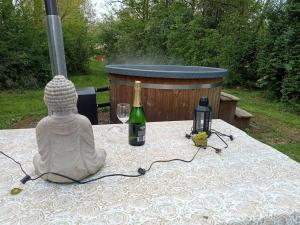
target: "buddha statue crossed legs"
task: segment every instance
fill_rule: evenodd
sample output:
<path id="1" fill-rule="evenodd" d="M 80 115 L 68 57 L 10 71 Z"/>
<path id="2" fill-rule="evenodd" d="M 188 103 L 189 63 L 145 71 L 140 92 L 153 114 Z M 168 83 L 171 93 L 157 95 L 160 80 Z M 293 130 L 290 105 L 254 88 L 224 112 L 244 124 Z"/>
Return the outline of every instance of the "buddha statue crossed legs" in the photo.
<path id="1" fill-rule="evenodd" d="M 41 120 L 36 127 L 36 135 L 38 148 L 38 152 L 34 157 L 33 161 L 36 173 L 39 175 L 46 172 L 55 172 L 79 180 L 97 172 L 104 163 L 106 156 L 106 152 L 102 149 L 95 149 L 93 132 L 91 124 L 88 118 L 77 113 L 77 94 L 73 83 L 63 76 L 59 75 L 53 78 L 45 87 L 44 100 L 48 108 L 49 115 Z M 64 183 L 71 182 L 70 180 L 56 175 L 49 174 L 42 177 L 50 181 Z"/>

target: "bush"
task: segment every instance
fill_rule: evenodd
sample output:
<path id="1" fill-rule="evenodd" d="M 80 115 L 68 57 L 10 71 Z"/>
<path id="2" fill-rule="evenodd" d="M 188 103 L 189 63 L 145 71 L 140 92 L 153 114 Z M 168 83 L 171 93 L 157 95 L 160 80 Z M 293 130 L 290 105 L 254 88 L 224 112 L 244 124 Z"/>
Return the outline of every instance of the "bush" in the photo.
<path id="1" fill-rule="evenodd" d="M 50 71 L 47 42 L 46 41 L 46 33 L 36 28 L 32 17 L 24 7 L 16 7 L 9 1 L 5 0 L 5 1 L 0 2 L 0 16 L 2 19 L 0 25 L 0 31 L 1 35 L 0 42 L 0 89 L 15 88 L 23 88 L 36 87 L 44 83 L 49 79 Z"/>
<path id="2" fill-rule="evenodd" d="M 44 19 L 43 3 L 39 0 L 27 1 L 18 1 L 4 0 L 0 2 L 0 82 L 0 89 L 15 89 L 34 88 L 44 86 L 46 82 L 50 80 L 52 76 L 48 48 L 48 44 Z M 62 19 L 65 50 L 65 54 L 68 72 L 74 72 L 78 73 L 85 72 L 87 68 L 88 61 L 93 53 L 94 44 L 88 30 L 89 25 L 88 20 L 81 9 L 81 3 L 73 3 L 72 8 L 65 2 L 61 0 L 60 5 L 66 4 L 67 10 L 63 20 Z"/>
<path id="3" fill-rule="evenodd" d="M 300 4 L 292 0 L 283 5 L 275 6 L 269 10 L 267 17 L 269 24 L 268 28 L 261 41 L 262 45 L 261 46 L 260 52 L 257 58 L 258 65 L 258 74 L 260 78 L 257 83 L 259 87 L 263 88 L 269 92 L 271 96 L 278 98 L 293 105 L 297 111 L 300 111 L 300 58 L 299 54 L 300 50 L 300 41 L 297 36 L 300 31 L 299 23 L 300 9 Z"/>

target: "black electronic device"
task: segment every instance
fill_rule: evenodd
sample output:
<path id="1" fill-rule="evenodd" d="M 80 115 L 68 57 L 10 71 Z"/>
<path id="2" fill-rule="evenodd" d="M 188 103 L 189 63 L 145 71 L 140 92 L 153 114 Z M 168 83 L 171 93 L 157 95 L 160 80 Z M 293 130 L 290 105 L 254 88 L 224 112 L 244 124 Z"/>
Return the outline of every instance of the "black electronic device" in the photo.
<path id="1" fill-rule="evenodd" d="M 98 123 L 97 107 L 96 96 L 96 92 L 94 87 L 85 87 L 87 88 L 77 89 L 78 99 L 77 103 L 78 113 L 87 117 L 90 121 L 92 125 L 97 125 Z"/>

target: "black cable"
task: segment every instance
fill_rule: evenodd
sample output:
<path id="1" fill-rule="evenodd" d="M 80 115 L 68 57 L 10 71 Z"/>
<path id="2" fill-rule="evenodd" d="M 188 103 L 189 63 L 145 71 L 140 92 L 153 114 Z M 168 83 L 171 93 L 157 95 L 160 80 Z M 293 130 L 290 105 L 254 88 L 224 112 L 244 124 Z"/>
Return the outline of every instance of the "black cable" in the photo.
<path id="1" fill-rule="evenodd" d="M 232 135 L 228 135 L 220 132 L 214 129 L 211 129 L 211 130 L 213 133 L 217 133 L 221 136 L 225 136 L 229 138 L 230 138 L 231 141 L 233 141 L 233 136 Z"/>
<path id="2" fill-rule="evenodd" d="M 211 134 L 215 134 L 225 145 L 224 149 L 225 148 L 229 147 L 228 146 L 227 142 L 220 136 L 225 136 L 229 138 L 230 138 L 231 141 L 233 141 L 233 137 L 234 136 L 225 134 L 213 129 L 211 129 Z M 220 150 L 222 149 L 211 146 L 208 146 L 206 147 L 210 147 L 214 149 L 215 149 L 216 153 L 220 153 L 222 151 Z M 192 131 L 190 134 L 186 133 L 185 136 L 188 140 L 189 139 L 192 137 Z"/>
<path id="3" fill-rule="evenodd" d="M 48 172 L 41 174 L 38 176 L 34 178 L 30 178 L 32 177 L 28 174 L 26 172 L 23 168 L 20 162 L 17 161 L 13 158 L 2 151 L 0 151 L 0 153 L 7 157 L 20 166 L 21 170 L 24 173 L 25 177 L 20 181 L 24 184 L 28 181 L 33 181 L 38 179 L 48 174 L 50 174 L 62 177 L 67 179 L 73 182 L 74 183 L 83 184 L 91 182 L 97 180 L 107 177 L 119 176 L 128 177 L 138 177 L 144 175 L 142 174 L 133 175 L 119 174 L 113 174 L 105 175 L 100 177 L 85 181 L 77 180 L 59 173 L 52 172 Z"/>
<path id="4" fill-rule="evenodd" d="M 88 183 L 108 177 L 120 176 L 123 177 L 139 177 L 145 175 L 152 167 L 155 163 L 162 163 L 175 161 L 179 161 L 187 163 L 192 162 L 200 150 L 202 148 L 200 147 L 190 160 L 178 159 L 177 158 L 168 160 L 158 160 L 151 163 L 148 169 L 139 168 L 138 170 L 138 174 L 131 175 L 127 174 L 119 174 L 121 173 L 114 174 L 110 174 L 84 181 L 80 180 L 77 180 L 59 173 L 52 172 L 48 172 L 41 174 L 35 178 L 31 178 L 31 176 L 27 174 L 25 170 L 23 168 L 20 162 L 17 161 L 13 158 L 2 151 L 0 151 L 0 153 L 10 159 L 17 164 L 18 164 L 22 172 L 24 173 L 25 177 L 21 179 L 21 181 L 24 185 L 27 181 L 33 181 L 38 179 L 48 174 L 50 174 L 62 177 L 71 181 L 73 181 L 70 183 L 84 184 Z M 217 135 L 222 141 L 226 146 L 224 147 L 226 148 L 229 146 L 221 136 L 225 136 L 229 137 L 231 141 L 233 140 L 233 136 L 231 135 L 227 135 L 220 132 L 212 129 L 213 133 Z M 206 146 L 212 148 L 217 152 L 215 153 L 220 153 L 222 149 L 211 146 Z M 186 138 L 191 138 L 191 134 L 186 134 Z"/>
<path id="5" fill-rule="evenodd" d="M 221 141 L 227 146 L 223 147 L 226 148 L 228 147 L 227 141 L 226 143 L 225 141 L 218 133 L 214 132 L 213 133 L 218 136 Z"/>
<path id="6" fill-rule="evenodd" d="M 218 148 L 208 145 L 206 146 L 214 149 L 216 153 L 219 153 L 223 150 L 219 148 Z"/>
<path id="7" fill-rule="evenodd" d="M 74 183 L 80 184 L 84 184 L 88 183 L 101 179 L 108 177 L 120 176 L 125 177 L 139 177 L 143 175 L 141 174 L 134 175 L 118 174 L 112 174 L 106 175 L 99 177 L 84 181 L 80 180 L 77 180 L 72 178 L 58 173 L 52 172 L 47 172 L 42 174 L 37 177 L 28 179 L 32 181 L 33 181 L 38 179 L 48 174 L 50 174 L 62 177 L 70 180 Z"/>
<path id="8" fill-rule="evenodd" d="M 198 153 L 201 148 L 198 148 L 197 152 L 195 153 L 191 160 L 189 160 L 177 159 L 177 158 L 169 160 L 159 160 L 152 162 L 148 169 L 144 171 L 148 172 L 155 163 L 162 163 L 175 161 L 179 161 L 187 163 L 192 162 Z"/>
<path id="9" fill-rule="evenodd" d="M 233 137 L 234 136 L 225 134 L 213 129 L 211 129 L 211 134 L 215 134 L 225 145 L 224 149 L 225 148 L 229 147 L 228 146 L 227 142 L 220 136 L 225 136 L 229 138 L 230 138 L 231 141 L 233 141 Z M 214 146 L 207 145 L 206 147 L 209 147 L 214 149 L 217 154 L 221 153 L 222 149 L 214 147 Z M 186 133 L 185 136 L 187 139 L 191 139 L 192 135 L 192 130 L 190 134 Z"/>
<path id="10" fill-rule="evenodd" d="M 21 169 L 21 171 L 25 174 L 23 175 L 28 175 L 23 168 L 20 162 L 17 161 L 13 158 L 8 155 L 2 151 L 0 151 L 1 155 L 2 154 L 13 161 L 17 164 L 18 164 Z"/>
<path id="11" fill-rule="evenodd" d="M 139 177 L 145 175 L 151 168 L 155 163 L 157 163 L 162 162 L 160 163 L 166 162 L 179 161 L 188 163 L 193 161 L 196 156 L 200 150 L 202 148 L 198 148 L 197 152 L 194 154 L 191 160 L 178 159 L 164 160 L 159 160 L 152 162 L 148 169 L 139 168 L 138 170 L 138 174 L 131 175 L 125 174 L 118 174 L 120 173 L 114 174 L 110 174 L 98 177 L 88 180 L 85 181 L 73 179 L 73 178 L 66 176 L 65 175 L 53 172 L 48 172 L 41 174 L 38 176 L 34 178 L 31 178 L 31 176 L 27 174 L 23 168 L 22 167 L 21 163 L 17 161 L 8 155 L 1 151 L 0 152 L 2 154 L 10 159 L 19 165 L 21 169 L 25 176 L 21 181 L 24 185 L 27 181 L 33 181 L 38 179 L 48 174 L 50 174 L 62 177 L 72 181 L 71 183 L 84 184 L 92 182 L 98 180 L 108 177 L 120 176 L 123 177 Z"/>

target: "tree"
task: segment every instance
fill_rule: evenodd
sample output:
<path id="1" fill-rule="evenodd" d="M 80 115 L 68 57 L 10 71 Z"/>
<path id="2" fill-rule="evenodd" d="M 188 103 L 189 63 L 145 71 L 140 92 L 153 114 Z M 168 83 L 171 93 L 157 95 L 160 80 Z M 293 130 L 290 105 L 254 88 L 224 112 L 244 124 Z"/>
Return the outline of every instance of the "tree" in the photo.
<path id="1" fill-rule="evenodd" d="M 299 102 L 299 37 L 299 3 L 295 0 L 284 1 L 280 0 L 177 0 L 154 1 L 136 0 L 121 0 L 122 7 L 119 7 L 116 14 L 112 15 L 97 25 L 99 44 L 104 47 L 104 52 L 110 61 L 119 62 L 138 62 L 178 64 L 222 67 L 228 68 L 230 72 L 226 80 L 227 85 L 255 88 L 261 88 L 270 92 L 274 98 L 295 102 Z"/>
<path id="2" fill-rule="evenodd" d="M 0 89 L 17 88 L 30 88 L 42 86 L 51 78 L 50 64 L 46 31 L 44 5 L 42 0 L 23 1 L 2 0 L 0 3 Z M 59 0 L 59 11 L 62 17 L 63 30 L 67 67 L 69 72 L 82 72 L 86 70 L 88 61 L 93 53 L 94 44 L 90 34 L 90 28 L 92 25 L 93 16 L 91 6 L 89 0 L 69 0 L 65 1 Z"/>
<path id="3" fill-rule="evenodd" d="M 38 29 L 35 25 L 35 21 L 32 15 L 32 7 L 28 4 L 23 4 L 23 2 L 17 2 L 13 5 L 11 0 L 4 0 L 0 2 L 0 31 L 1 35 L 0 40 L 0 89 L 9 88 L 13 88 L 22 87 L 20 88 L 36 87 L 40 84 L 46 82 L 49 77 L 49 66 L 48 49 L 45 41 L 46 39 L 46 32 Z"/>
<path id="4" fill-rule="evenodd" d="M 287 72 L 283 80 L 282 87 L 282 99 L 291 103 L 300 111 L 300 54 L 299 56 L 300 48 L 300 41 L 299 37 L 300 31 L 300 2 L 295 0 L 287 0 L 287 19 L 289 23 L 285 34 L 288 40 L 287 43 L 287 63 L 283 66 Z"/>

